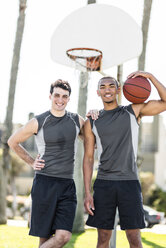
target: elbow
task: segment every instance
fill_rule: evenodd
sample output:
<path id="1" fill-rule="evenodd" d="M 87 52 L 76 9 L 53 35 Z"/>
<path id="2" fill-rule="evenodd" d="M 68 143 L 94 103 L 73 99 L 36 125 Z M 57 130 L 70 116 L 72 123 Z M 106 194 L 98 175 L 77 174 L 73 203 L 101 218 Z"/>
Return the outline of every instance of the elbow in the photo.
<path id="1" fill-rule="evenodd" d="M 7 141 L 8 146 L 11 147 L 12 147 L 12 142 L 10 137 Z"/>
<path id="2" fill-rule="evenodd" d="M 7 141 L 8 146 L 13 149 L 14 149 L 15 143 L 14 144 L 13 140 L 11 136 Z"/>
<path id="3" fill-rule="evenodd" d="M 90 157 L 89 159 L 89 163 L 93 165 L 94 161 L 94 157 Z"/>
<path id="4" fill-rule="evenodd" d="M 92 156 L 88 156 L 84 155 L 84 159 L 82 160 L 84 160 L 84 164 L 86 164 L 93 165 L 94 161 L 94 157 Z"/>

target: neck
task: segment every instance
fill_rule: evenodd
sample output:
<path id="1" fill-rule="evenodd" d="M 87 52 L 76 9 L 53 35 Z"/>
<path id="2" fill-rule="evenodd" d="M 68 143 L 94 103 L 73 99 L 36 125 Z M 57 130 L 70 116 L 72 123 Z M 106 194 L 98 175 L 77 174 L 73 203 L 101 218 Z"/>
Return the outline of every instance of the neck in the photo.
<path id="1" fill-rule="evenodd" d="M 111 102 L 107 103 L 108 102 L 103 102 L 104 106 L 104 110 L 110 110 L 114 109 L 118 107 L 118 104 L 116 100 L 115 102 Z"/>
<path id="2" fill-rule="evenodd" d="M 65 110 L 65 109 L 61 111 L 56 111 L 58 110 L 51 109 L 50 111 L 52 115 L 57 116 L 55 117 L 60 117 L 64 116 L 66 111 Z"/>

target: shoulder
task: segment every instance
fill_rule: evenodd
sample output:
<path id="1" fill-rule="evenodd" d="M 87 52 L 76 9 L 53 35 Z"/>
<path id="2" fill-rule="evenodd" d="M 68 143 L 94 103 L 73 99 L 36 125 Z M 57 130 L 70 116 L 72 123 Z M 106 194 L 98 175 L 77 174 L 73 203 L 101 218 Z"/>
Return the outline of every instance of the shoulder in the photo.
<path id="1" fill-rule="evenodd" d="M 91 129 L 93 129 L 94 123 L 99 122 L 104 116 L 104 110 L 102 109 L 103 110 L 99 110 L 98 113 L 97 119 L 93 119 L 93 117 L 92 116 L 88 116 L 87 123 L 88 121 L 91 127 Z"/>
<path id="2" fill-rule="evenodd" d="M 85 120 L 84 126 L 84 130 L 87 132 L 92 132 L 93 125 L 92 127 L 92 125 L 93 121 L 91 117 L 89 117 L 89 118 Z"/>
<path id="3" fill-rule="evenodd" d="M 132 109 L 137 119 L 139 116 L 141 118 L 140 114 L 141 110 L 146 104 L 147 103 L 142 103 L 140 104 L 134 104 L 130 105 L 132 106 Z"/>
<path id="4" fill-rule="evenodd" d="M 38 128 L 37 133 L 39 131 L 44 123 L 50 115 L 50 111 L 47 111 L 41 114 L 37 115 L 34 117 L 38 123 Z"/>
<path id="5" fill-rule="evenodd" d="M 36 134 L 38 129 L 38 123 L 36 119 L 37 118 L 33 118 L 31 119 L 23 126 L 18 130 L 20 130 L 24 132 L 25 133 L 29 133 Z"/>
<path id="6" fill-rule="evenodd" d="M 84 118 L 82 116 L 78 115 L 80 125 L 80 129 L 81 128 L 84 126 L 85 122 Z"/>
<path id="7" fill-rule="evenodd" d="M 73 121 L 74 121 L 75 124 L 81 129 L 84 123 L 84 119 L 79 115 L 76 113 L 74 113 L 67 111 L 67 116 Z"/>

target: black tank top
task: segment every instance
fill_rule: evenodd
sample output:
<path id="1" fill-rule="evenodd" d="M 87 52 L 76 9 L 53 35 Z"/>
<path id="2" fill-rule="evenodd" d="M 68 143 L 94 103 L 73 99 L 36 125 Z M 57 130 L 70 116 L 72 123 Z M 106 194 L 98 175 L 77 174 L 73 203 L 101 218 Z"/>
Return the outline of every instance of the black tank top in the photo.
<path id="1" fill-rule="evenodd" d="M 137 180 L 138 178 L 137 168 L 136 161 L 137 156 L 138 136 L 138 132 L 139 126 L 135 115 L 131 105 L 127 106 L 119 106 L 112 110 L 104 111 L 106 110 L 101 110 L 98 119 L 94 121 L 90 118 L 91 126 L 96 139 L 98 154 L 99 165 L 97 179 L 114 180 Z"/>
<path id="2" fill-rule="evenodd" d="M 64 116 L 60 117 L 55 117 L 57 116 L 52 115 L 50 111 L 48 111 L 40 115 L 34 117 L 38 120 L 38 132 L 36 135 L 36 142 L 39 155 L 40 153 L 40 158 L 45 160 L 45 167 L 41 170 L 35 173 L 54 177 L 69 178 L 69 179 L 73 178 L 73 174 L 75 154 L 76 151 L 77 137 L 80 131 L 79 118 L 77 114 L 66 112 Z"/>

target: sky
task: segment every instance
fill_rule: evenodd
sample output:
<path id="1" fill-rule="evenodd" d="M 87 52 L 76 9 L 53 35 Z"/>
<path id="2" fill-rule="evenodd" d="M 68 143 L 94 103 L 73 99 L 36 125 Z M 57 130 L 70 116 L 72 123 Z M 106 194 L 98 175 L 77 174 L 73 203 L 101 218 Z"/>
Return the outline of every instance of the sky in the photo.
<path id="1" fill-rule="evenodd" d="M 13 120 L 14 123 L 21 123 L 23 124 L 27 122 L 29 113 L 39 114 L 46 111 L 50 108 L 49 93 L 50 84 L 59 78 L 66 80 L 71 84 L 72 90 L 71 99 L 68 105 L 67 109 L 73 112 L 77 112 L 78 93 L 79 85 L 79 73 L 74 69 L 56 63 L 51 59 L 50 52 L 50 45 L 52 34 L 56 28 L 67 15 L 81 7 L 86 6 L 87 0 L 49 0 L 49 2 L 44 0 L 27 0 L 27 5 L 25 21 L 25 27 L 23 37 L 19 67 L 16 89 Z M 1 32 L 0 51 L 0 123 L 4 121 L 6 113 L 10 76 L 11 65 L 18 13 L 19 0 L 7 0 L 1 1 L 0 16 L 0 28 Z M 145 71 L 149 71 L 153 74 L 166 86 L 165 60 L 166 54 L 166 32 L 164 26 L 166 22 L 166 17 L 165 13 L 166 7 L 166 0 L 153 0 L 152 10 L 150 24 L 146 57 L 146 64 Z M 98 0 L 97 4 L 109 4 L 120 8 L 126 12 L 141 26 L 143 11 L 143 0 Z M 98 109 L 102 108 L 102 103 L 98 98 L 96 92 L 97 83 L 101 76 L 98 72 L 91 72 L 88 88 L 88 96 L 87 109 Z M 137 58 L 124 63 L 123 80 L 132 72 L 137 70 Z M 116 66 L 105 71 L 108 74 L 116 77 Z M 158 99 L 156 91 L 153 87 L 150 99 Z M 129 104 L 123 97 L 122 104 Z M 166 113 L 163 113 L 164 121 L 166 125 Z M 95 23 L 94 19 L 90 24 L 92 28 Z"/>

